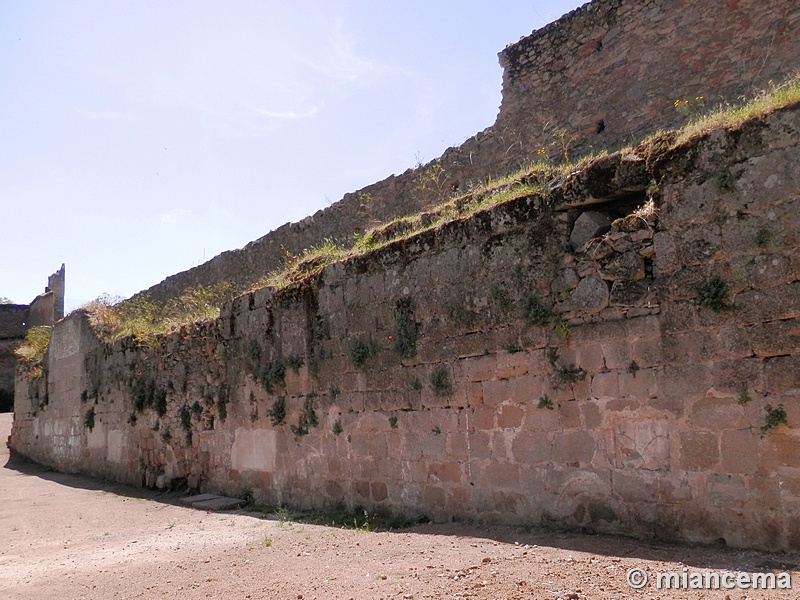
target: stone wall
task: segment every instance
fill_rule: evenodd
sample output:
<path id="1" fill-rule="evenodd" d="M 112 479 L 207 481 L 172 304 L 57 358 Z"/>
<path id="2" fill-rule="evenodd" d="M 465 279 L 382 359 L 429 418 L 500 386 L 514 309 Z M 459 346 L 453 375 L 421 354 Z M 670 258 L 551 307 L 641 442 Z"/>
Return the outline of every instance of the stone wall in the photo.
<path id="1" fill-rule="evenodd" d="M 65 267 L 62 263 L 61 268 L 48 278 L 48 285 L 43 293 L 36 297 L 30 305 L 0 305 L 0 412 L 13 411 L 14 384 L 16 364 L 18 360 L 14 352 L 24 338 L 28 328 L 34 326 L 51 326 L 64 316 Z"/>
<path id="2" fill-rule="evenodd" d="M 565 152 L 573 158 L 587 152 L 628 144 L 657 129 L 682 125 L 687 118 L 674 107 L 675 100 L 690 100 L 690 112 L 700 95 L 708 106 L 734 101 L 800 70 L 800 9 L 794 1 L 748 2 L 732 0 L 595 0 L 503 50 L 499 57 L 504 70 L 502 105 L 495 124 L 428 164 L 368 186 L 298 223 L 287 224 L 240 249 L 226 252 L 197 267 L 172 276 L 147 290 L 154 298 L 164 300 L 187 288 L 226 281 L 245 287 L 282 265 L 287 250 L 295 255 L 327 238 L 351 243 L 353 233 L 400 216 L 412 214 L 443 200 L 456 188 L 464 192 L 471 184 L 504 174 L 546 155 L 560 160 Z M 435 169 L 443 169 L 428 185 L 421 185 Z M 563 130 L 560 144 L 556 131 Z"/>
<path id="3" fill-rule="evenodd" d="M 163 338 L 157 348 L 137 348 L 127 339 L 105 347 L 94 338 L 81 312 L 56 325 L 42 380 L 18 379 L 12 447 L 15 451 L 55 468 L 160 488 L 183 485 L 200 490 L 236 494 L 249 489 L 259 501 L 308 508 L 347 507 L 425 515 L 436 520 L 460 519 L 529 525 L 554 523 L 571 528 L 772 549 L 800 549 L 800 339 L 800 242 L 795 224 L 800 210 L 800 106 L 794 106 L 729 132 L 720 131 L 666 153 L 612 155 L 572 175 L 544 195 L 517 199 L 326 268 L 318 278 L 278 293 L 262 288 L 225 305 L 220 319 L 189 325 Z"/>

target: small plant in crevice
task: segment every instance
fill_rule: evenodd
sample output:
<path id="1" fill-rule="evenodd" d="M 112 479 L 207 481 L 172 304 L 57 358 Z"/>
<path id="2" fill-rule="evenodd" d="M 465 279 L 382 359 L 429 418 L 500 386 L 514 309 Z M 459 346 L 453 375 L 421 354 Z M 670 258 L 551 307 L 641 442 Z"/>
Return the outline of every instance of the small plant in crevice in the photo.
<path id="1" fill-rule="evenodd" d="M 547 394 L 545 394 L 540 397 L 537 406 L 538 409 L 543 409 L 554 410 L 554 405 L 553 400 L 549 398 Z"/>
<path id="2" fill-rule="evenodd" d="M 179 408 L 178 413 L 179 421 L 182 427 L 187 433 L 191 431 L 192 425 L 191 421 L 192 413 L 191 409 L 188 405 L 184 404 Z"/>
<path id="3" fill-rule="evenodd" d="M 514 301 L 504 287 L 496 284 L 491 288 L 489 296 L 493 304 L 495 304 L 503 313 L 508 311 L 514 306 Z"/>
<path id="4" fill-rule="evenodd" d="M 341 393 L 341 389 L 334 385 L 332 385 L 329 389 L 329 395 L 332 400 L 336 400 Z"/>
<path id="5" fill-rule="evenodd" d="M 239 499 L 244 503 L 243 507 L 247 508 L 251 508 L 255 506 L 255 498 L 253 492 L 251 488 L 243 488 L 235 497 Z"/>
<path id="6" fill-rule="evenodd" d="M 756 244 L 759 248 L 763 248 L 767 246 L 770 242 L 772 238 L 772 232 L 767 228 L 761 228 L 757 233 L 754 240 Z"/>
<path id="7" fill-rule="evenodd" d="M 172 435 L 170 431 L 168 429 L 163 432 L 161 436 L 161 440 L 165 443 L 170 443 L 172 439 Z"/>
<path id="8" fill-rule="evenodd" d="M 375 345 L 371 340 L 366 342 L 359 339 L 351 340 L 348 351 L 348 354 L 351 364 L 358 369 L 363 369 L 365 363 L 377 353 Z"/>
<path id="9" fill-rule="evenodd" d="M 557 369 L 556 374 L 560 383 L 573 383 L 584 380 L 587 374 L 585 370 L 575 365 L 565 365 Z"/>
<path id="10" fill-rule="evenodd" d="M 765 423 L 760 429 L 760 437 L 763 439 L 769 431 L 776 428 L 781 424 L 788 425 L 787 414 L 782 403 L 776 407 L 772 407 L 769 403 L 764 408 L 766 412 Z"/>
<path id="11" fill-rule="evenodd" d="M 448 370 L 444 367 L 438 367 L 431 373 L 430 380 L 430 386 L 436 396 L 445 396 L 452 393 L 452 386 Z"/>
<path id="12" fill-rule="evenodd" d="M 411 388 L 416 391 L 421 391 L 423 387 L 423 385 L 419 378 L 414 378 L 410 383 Z"/>
<path id="13" fill-rule="evenodd" d="M 533 294 L 527 293 L 523 299 L 523 319 L 527 327 L 535 326 L 544 327 L 550 323 L 553 317 L 551 308 L 543 303 Z"/>
<path id="14" fill-rule="evenodd" d="M 438 426 L 434 426 L 431 431 L 432 434 L 435 435 L 439 435 L 442 433 L 440 427 Z"/>
<path id="15" fill-rule="evenodd" d="M 285 365 L 292 369 L 296 375 L 299 370 L 304 364 L 304 360 L 298 355 L 293 354 L 288 356 L 284 359 Z"/>
<path id="16" fill-rule="evenodd" d="M 271 407 L 267 412 L 272 425 L 275 427 L 279 426 L 285 423 L 286 415 L 286 399 L 282 395 L 276 398 Z"/>
<path id="17" fill-rule="evenodd" d="M 469 310 L 453 299 L 452 301 L 445 302 L 444 307 L 445 315 L 448 322 L 453 325 L 458 326 L 469 327 L 473 325 L 475 315 Z"/>
<path id="18" fill-rule="evenodd" d="M 192 405 L 191 408 L 191 412 L 195 415 L 200 415 L 202 412 L 202 407 L 199 401 L 195 401 Z"/>
<path id="19" fill-rule="evenodd" d="M 565 339 L 569 339 L 571 335 L 571 331 L 570 326 L 568 322 L 562 319 L 558 318 L 553 319 L 554 330 L 556 334 Z"/>
<path id="20" fill-rule="evenodd" d="M 262 351 L 261 347 L 258 341 L 254 339 L 249 341 L 247 349 L 247 366 L 250 373 L 254 379 L 258 379 L 258 377 L 260 370 Z"/>
<path id="21" fill-rule="evenodd" d="M 88 394 L 87 390 L 83 390 L 81 393 L 80 397 L 80 401 L 85 404 L 88 400 Z"/>
<path id="22" fill-rule="evenodd" d="M 522 346 L 517 343 L 512 341 L 508 343 L 505 347 L 505 349 L 509 354 L 513 354 L 521 352 L 524 350 Z"/>
<path id="23" fill-rule="evenodd" d="M 154 393 L 153 405 L 157 415 L 162 418 L 166 414 L 167 410 L 167 394 L 166 390 L 158 388 Z"/>
<path id="24" fill-rule="evenodd" d="M 394 429 L 398 428 L 398 424 L 397 422 L 398 420 L 396 415 L 391 415 L 387 418 L 391 428 Z"/>
<path id="25" fill-rule="evenodd" d="M 634 360 L 633 359 L 627 368 L 627 372 L 635 377 L 636 371 L 637 373 L 640 369 L 638 363 Z"/>
<path id="26" fill-rule="evenodd" d="M 217 414 L 219 419 L 224 422 L 227 417 L 227 405 L 229 401 L 229 390 L 227 385 L 222 385 L 219 390 L 217 394 L 216 404 Z"/>
<path id="27" fill-rule="evenodd" d="M 89 429 L 89 431 L 92 431 L 95 425 L 95 415 L 96 417 L 94 406 L 88 409 L 85 413 L 83 423 L 85 428 Z"/>
<path id="28" fill-rule="evenodd" d="M 696 296 L 698 304 L 702 307 L 707 308 L 715 312 L 720 312 L 732 309 L 734 307 L 725 301 L 728 291 L 728 286 L 725 280 L 721 277 L 715 276 L 704 283 L 696 289 Z"/>
<path id="29" fill-rule="evenodd" d="M 334 423 L 332 427 L 332 431 L 335 436 L 336 436 L 340 435 L 343 431 L 343 427 L 341 422 L 342 421 L 337 419 Z"/>
<path id="30" fill-rule="evenodd" d="M 416 346 L 417 338 L 417 323 L 415 319 L 415 304 L 412 298 L 404 297 L 397 301 L 394 308 L 395 332 L 393 339 L 393 349 L 401 358 L 406 359 L 413 358 L 417 352 Z"/>
<path id="31" fill-rule="evenodd" d="M 741 384 L 737 386 L 737 404 L 744 405 L 748 403 L 752 400 L 748 392 L 747 386 L 745 384 Z"/>
<path id="32" fill-rule="evenodd" d="M 736 189 L 736 179 L 728 168 L 724 168 L 718 172 L 715 181 L 717 186 L 720 191 L 731 192 Z"/>
<path id="33" fill-rule="evenodd" d="M 303 409 L 300 414 L 297 425 L 291 425 L 290 428 L 293 434 L 297 437 L 307 435 L 310 427 L 318 427 L 318 419 L 313 406 L 313 398 L 306 398 Z"/>
<path id="34" fill-rule="evenodd" d="M 259 382 L 263 389 L 269 394 L 273 394 L 276 386 L 283 385 L 285 381 L 285 367 L 284 362 L 280 359 L 276 359 L 262 366 L 259 372 Z"/>
<path id="35" fill-rule="evenodd" d="M 132 426 L 136 426 L 138 419 L 137 415 L 135 411 L 134 411 L 132 412 L 131 412 L 127 420 L 127 423 Z"/>
<path id="36" fill-rule="evenodd" d="M 557 348 L 548 348 L 545 354 L 548 361 L 553 369 L 557 369 L 557 362 L 559 358 L 559 353 Z"/>

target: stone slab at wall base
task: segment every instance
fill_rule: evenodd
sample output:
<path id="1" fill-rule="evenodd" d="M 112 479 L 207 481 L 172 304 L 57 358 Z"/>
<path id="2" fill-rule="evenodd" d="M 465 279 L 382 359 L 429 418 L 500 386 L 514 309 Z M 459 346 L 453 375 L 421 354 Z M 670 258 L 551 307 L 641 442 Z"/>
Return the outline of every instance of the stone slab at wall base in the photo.
<path id="1" fill-rule="evenodd" d="M 53 467 L 141 485 L 188 488 L 236 497 L 246 492 L 265 504 L 321 509 L 343 507 L 496 523 L 557 526 L 593 531 L 779 550 L 800 550 L 800 239 L 800 107 L 794 105 L 731 131 L 718 131 L 646 160 L 630 154 L 601 158 L 544 194 L 515 199 L 326 268 L 319 277 L 279 292 L 261 288 L 224 305 L 220 319 L 187 325 L 163 337 L 155 348 L 139 348 L 128 338 L 106 346 L 97 341 L 80 311 L 56 325 L 46 360 L 46 377 L 30 382 L 19 372 L 11 446 L 23 455 Z M 613 229 L 575 249 L 569 244 L 574 222 L 587 210 L 608 214 Z M 633 205 L 654 201 L 650 209 L 631 214 Z M 628 191 L 623 201 L 610 181 Z"/>

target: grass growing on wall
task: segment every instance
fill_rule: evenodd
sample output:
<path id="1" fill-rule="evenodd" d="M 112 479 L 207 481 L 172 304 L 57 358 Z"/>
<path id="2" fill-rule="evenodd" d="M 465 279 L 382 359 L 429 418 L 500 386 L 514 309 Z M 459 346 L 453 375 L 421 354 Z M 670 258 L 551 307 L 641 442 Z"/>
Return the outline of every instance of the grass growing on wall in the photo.
<path id="1" fill-rule="evenodd" d="M 46 353 L 52 334 L 52 328 L 44 326 L 35 326 L 28 329 L 23 342 L 21 346 L 14 351 L 15 355 L 30 366 L 41 363 Z"/>
<path id="2" fill-rule="evenodd" d="M 146 293 L 123 301 L 104 295 L 84 307 L 88 315 L 90 324 L 99 339 L 108 342 L 130 336 L 140 345 L 151 346 L 157 345 L 157 335 L 176 328 L 185 323 L 219 317 L 219 306 L 238 292 L 229 282 L 210 286 L 187 289 L 178 297 L 165 302 L 154 301 Z"/>
<path id="3" fill-rule="evenodd" d="M 269 287 L 281 289 L 317 276 L 329 265 L 435 229 L 454 221 L 467 219 L 478 213 L 517 199 L 532 196 L 549 197 L 552 182 L 567 178 L 606 152 L 571 161 L 566 160 L 570 153 L 566 147 L 563 153 L 565 160 L 560 165 L 543 156 L 506 176 L 468 185 L 465 193 L 451 195 L 438 205 L 417 214 L 400 217 L 361 233 L 356 233 L 349 245 L 327 238 L 318 244 L 294 254 L 286 250 L 284 265 L 261 280 L 252 284 L 252 288 Z M 157 335 L 185 323 L 219 316 L 219 304 L 243 291 L 225 283 L 214 286 L 187 289 L 180 297 L 165 303 L 154 302 L 145 294 L 120 302 L 104 296 L 86 306 L 91 323 L 100 340 L 111 341 L 130 335 L 142 345 L 157 345 Z M 800 101 L 800 71 L 781 84 L 773 86 L 740 105 L 724 105 L 704 115 L 696 115 L 684 128 L 668 133 L 660 132 L 645 139 L 635 151 L 646 155 L 654 151 L 657 146 L 674 148 L 692 139 L 718 129 L 739 127 L 749 119 L 762 117 L 778 109 Z"/>

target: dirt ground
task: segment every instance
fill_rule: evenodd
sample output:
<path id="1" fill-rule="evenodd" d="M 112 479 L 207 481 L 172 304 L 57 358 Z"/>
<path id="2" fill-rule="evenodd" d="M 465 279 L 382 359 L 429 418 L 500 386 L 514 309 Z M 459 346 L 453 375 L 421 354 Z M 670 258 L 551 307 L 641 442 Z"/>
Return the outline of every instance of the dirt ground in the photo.
<path id="1" fill-rule="evenodd" d="M 445 598 L 582 600 L 586 599 L 797 598 L 800 594 L 789 590 L 695 590 L 657 589 L 654 580 L 658 572 L 720 573 L 787 571 L 800 588 L 800 556 L 704 547 L 690 547 L 612 537 L 434 523 L 394 532 L 373 532 L 307 524 L 291 520 L 291 516 L 265 516 L 242 511 L 210 513 L 180 506 L 177 494 L 167 495 L 55 472 L 10 456 L 3 442 L 0 446 L 0 571 L 0 600 L 145 599 L 167 598 L 204 599 L 436 599 Z M 641 591 L 632 590 L 625 581 L 628 570 L 639 567 L 648 572 L 652 581 Z M 0 414 L 0 439 L 4 442 L 10 430 L 11 414 Z"/>

